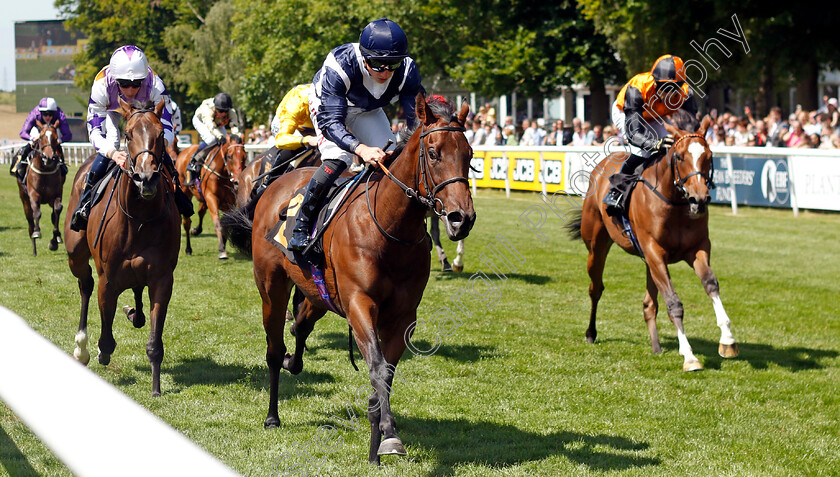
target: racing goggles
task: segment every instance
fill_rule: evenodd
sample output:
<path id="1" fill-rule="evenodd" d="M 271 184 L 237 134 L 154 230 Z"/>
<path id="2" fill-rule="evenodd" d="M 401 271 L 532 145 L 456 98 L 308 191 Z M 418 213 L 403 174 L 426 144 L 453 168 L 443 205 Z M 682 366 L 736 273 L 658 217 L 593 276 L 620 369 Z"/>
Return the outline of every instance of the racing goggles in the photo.
<path id="1" fill-rule="evenodd" d="M 365 61 L 370 68 L 375 72 L 394 71 L 402 65 L 403 59 L 395 60 L 380 60 L 369 58 L 371 59 L 365 59 Z"/>
<path id="2" fill-rule="evenodd" d="M 118 79 L 116 80 L 120 88 L 140 88 L 143 80 L 141 79 L 132 80 L 124 79 Z"/>

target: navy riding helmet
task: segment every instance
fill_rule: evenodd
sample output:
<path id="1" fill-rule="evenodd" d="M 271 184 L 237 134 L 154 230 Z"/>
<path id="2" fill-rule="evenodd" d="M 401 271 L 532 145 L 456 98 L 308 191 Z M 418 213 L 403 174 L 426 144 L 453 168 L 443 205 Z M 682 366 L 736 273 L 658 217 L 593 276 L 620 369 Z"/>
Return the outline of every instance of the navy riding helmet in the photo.
<path id="1" fill-rule="evenodd" d="M 214 99 L 214 106 L 217 111 L 222 112 L 229 111 L 232 107 L 232 100 L 230 96 L 226 93 L 218 93 Z"/>
<path id="2" fill-rule="evenodd" d="M 407 51 L 407 38 L 405 34 L 398 24 L 384 17 L 371 22 L 363 29 L 359 41 L 361 54 L 367 59 L 382 60 L 400 60 L 408 56 Z"/>

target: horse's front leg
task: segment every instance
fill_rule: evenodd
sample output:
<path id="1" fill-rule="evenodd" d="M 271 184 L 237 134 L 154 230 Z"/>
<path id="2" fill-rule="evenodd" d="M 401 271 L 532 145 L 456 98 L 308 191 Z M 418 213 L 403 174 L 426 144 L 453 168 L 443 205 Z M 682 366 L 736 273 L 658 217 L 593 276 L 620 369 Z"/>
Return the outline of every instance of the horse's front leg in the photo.
<path id="1" fill-rule="evenodd" d="M 196 227 L 191 230 L 191 234 L 195 236 L 200 235 L 203 230 L 203 218 L 207 211 L 207 207 L 206 202 L 199 202 L 199 208 L 197 213 L 198 217 L 198 223 Z"/>
<path id="2" fill-rule="evenodd" d="M 71 272 L 77 277 L 80 296 L 80 317 L 78 330 L 74 340 L 76 345 L 73 354 L 76 360 L 85 365 L 89 363 L 90 356 L 87 348 L 88 340 L 88 311 L 90 299 L 93 292 L 94 285 L 94 281 L 92 277 L 92 270 L 89 264 L 89 254 L 82 254 L 79 256 L 71 253 L 69 261 Z"/>
<path id="3" fill-rule="evenodd" d="M 164 355 L 164 347 L 162 339 L 162 335 L 169 302 L 171 298 L 173 286 L 173 277 L 171 273 L 152 281 L 149 285 L 150 305 L 150 333 L 146 348 L 148 358 L 151 366 L 152 376 L 152 396 L 157 397 L 161 395 L 160 386 L 160 375 L 161 365 Z"/>
<path id="4" fill-rule="evenodd" d="M 452 264 L 452 269 L 457 273 L 463 272 L 464 266 L 464 255 L 465 251 L 464 244 L 464 240 L 460 240 L 457 242 L 456 253 L 456 257 Z"/>
<path id="5" fill-rule="evenodd" d="M 214 225 L 214 230 L 218 239 L 218 250 L 219 254 L 218 257 L 221 261 L 229 258 L 226 252 L 226 238 L 222 228 L 219 216 L 218 198 L 214 195 L 208 194 L 206 200 L 207 208 L 210 214 L 210 217 Z"/>
<path id="6" fill-rule="evenodd" d="M 305 299 L 296 308 L 296 320 L 290 330 L 291 334 L 296 337 L 296 344 L 293 356 L 286 355 L 283 365 L 284 369 L 288 370 L 293 375 L 299 374 L 302 370 L 303 366 L 302 355 L 306 346 L 306 340 L 314 328 L 315 323 L 326 314 L 326 310 L 322 308 L 316 308 L 309 299 Z"/>
<path id="7" fill-rule="evenodd" d="M 32 228 L 30 236 L 33 240 L 36 239 L 41 238 L 40 225 L 39 223 L 41 216 L 40 204 L 34 197 L 30 196 L 30 205 L 32 212 Z"/>
<path id="8" fill-rule="evenodd" d="M 652 350 L 653 354 L 661 354 L 661 349 L 656 320 L 658 309 L 658 290 L 656 284 L 653 280 L 651 273 L 650 268 L 646 266 L 646 294 L 643 302 L 644 316 L 650 335 Z"/>
<path id="9" fill-rule="evenodd" d="M 98 345 L 99 352 L 98 361 L 103 365 L 108 365 L 116 346 L 115 340 L 113 336 L 113 325 L 114 317 L 117 305 L 117 301 L 120 291 L 110 284 L 105 277 L 100 276 L 98 287 L 98 294 L 101 322 L 101 333 Z"/>
<path id="10" fill-rule="evenodd" d="M 266 353 L 266 361 L 269 368 L 270 380 L 270 397 L 268 414 L 264 422 L 264 428 L 277 428 L 280 424 L 277 403 L 279 395 L 279 374 L 287 359 L 286 348 L 284 340 L 285 316 L 292 285 L 281 266 L 277 263 L 274 269 L 267 275 L 261 276 L 257 274 L 259 269 L 255 266 L 255 275 L 263 303 L 263 324 L 266 335 L 267 346 Z"/>
<path id="11" fill-rule="evenodd" d="M 132 289 L 134 294 L 135 306 L 131 307 L 127 305 L 123 306 L 123 311 L 126 315 L 127 319 L 132 323 L 135 328 L 140 328 L 144 326 L 146 319 L 143 309 L 142 293 L 144 289 L 144 286 L 139 286 Z"/>
<path id="12" fill-rule="evenodd" d="M 674 289 L 666 263 L 664 250 L 657 247 L 646 247 L 645 254 L 652 279 L 665 301 L 670 319 L 676 327 L 679 344 L 679 354 L 684 357 L 683 371 L 689 371 L 703 370 L 703 366 L 695 356 L 685 334 L 683 326 L 683 316 L 684 312 L 683 305 Z"/>
<path id="13" fill-rule="evenodd" d="M 404 447 L 397 434 L 395 422 L 390 406 L 390 392 L 394 371 L 394 367 L 387 362 L 380 346 L 376 330 L 373 324 L 379 311 L 377 306 L 370 297 L 359 294 L 351 300 L 349 318 L 360 351 L 368 365 L 371 382 L 374 391 L 369 400 L 369 410 L 368 415 L 371 426 L 371 438 L 369 456 L 369 461 L 373 464 L 379 465 L 381 455 L 407 455 Z"/>
<path id="14" fill-rule="evenodd" d="M 719 295 L 719 284 L 709 264 L 709 248 L 698 250 L 695 254 L 693 262 L 690 264 L 701 281 L 707 294 L 713 303 L 717 324 L 721 331 L 719 343 L 719 355 L 724 358 L 733 358 L 738 356 L 739 352 L 738 346 L 735 339 L 730 330 L 730 320 L 724 308 Z"/>
<path id="15" fill-rule="evenodd" d="M 192 255 L 192 250 L 190 237 L 191 235 L 191 217 L 184 215 L 182 218 L 183 226 L 185 234 L 186 240 L 186 244 L 185 251 L 186 255 Z"/>
<path id="16" fill-rule="evenodd" d="M 440 240 L 440 221 L 437 216 L 434 215 L 429 218 L 430 224 L 430 236 L 433 244 L 438 255 L 438 260 L 441 265 L 441 270 L 444 272 L 452 271 L 452 267 L 449 262 Z"/>
<path id="17" fill-rule="evenodd" d="M 48 245 L 49 250 L 54 251 L 58 249 L 58 244 L 62 242 L 60 227 L 60 216 L 63 209 L 63 206 L 61 202 L 61 197 L 55 199 L 52 205 L 52 209 L 51 220 L 54 228 L 53 231 L 53 236 Z"/>

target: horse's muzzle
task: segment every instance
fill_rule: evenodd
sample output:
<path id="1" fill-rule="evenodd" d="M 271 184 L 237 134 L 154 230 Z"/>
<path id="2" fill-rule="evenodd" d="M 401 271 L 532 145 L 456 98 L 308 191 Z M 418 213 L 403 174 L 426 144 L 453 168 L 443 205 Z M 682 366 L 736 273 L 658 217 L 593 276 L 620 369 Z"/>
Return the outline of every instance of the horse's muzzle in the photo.
<path id="1" fill-rule="evenodd" d="M 699 201 L 697 197 L 691 196 L 688 198 L 689 204 L 689 216 L 691 219 L 704 217 L 708 211 L 708 205 L 711 201 L 711 197 L 708 193 L 701 199 Z"/>
<path id="2" fill-rule="evenodd" d="M 446 227 L 447 234 L 450 240 L 455 241 L 462 240 L 468 236 L 476 220 L 476 214 L 473 210 L 469 215 L 460 210 L 458 211 L 449 212 L 443 219 Z"/>

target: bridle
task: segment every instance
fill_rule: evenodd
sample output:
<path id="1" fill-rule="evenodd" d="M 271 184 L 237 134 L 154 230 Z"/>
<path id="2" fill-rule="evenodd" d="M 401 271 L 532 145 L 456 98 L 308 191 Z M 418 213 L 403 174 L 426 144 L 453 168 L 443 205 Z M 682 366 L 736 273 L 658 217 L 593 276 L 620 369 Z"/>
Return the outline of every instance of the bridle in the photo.
<path id="1" fill-rule="evenodd" d="M 234 193 L 238 188 L 238 183 L 234 175 L 227 166 L 228 162 L 230 159 L 230 148 L 242 148 L 244 152 L 245 145 L 241 144 L 234 144 L 228 144 L 226 153 L 223 155 L 222 159 L 224 167 L 228 174 L 227 178 L 223 177 L 220 173 L 214 170 L 211 166 L 216 159 L 220 155 L 222 144 L 219 145 L 219 152 L 213 154 L 209 164 L 202 164 L 202 168 L 206 170 L 220 179 L 227 180 L 233 184 Z"/>
<path id="2" fill-rule="evenodd" d="M 55 161 L 53 168 L 48 170 L 40 170 L 30 163 L 30 169 L 35 173 L 41 175 L 49 175 L 57 173 L 59 170 L 59 164 L 63 157 L 63 156 L 59 154 L 57 148 L 49 144 L 46 146 L 41 146 L 41 140 L 45 139 L 46 135 L 41 131 L 39 139 L 35 147 L 32 150 L 37 152 L 39 157 L 44 161 Z M 52 156 L 47 156 L 44 152 L 45 147 L 50 147 L 52 151 Z M 47 127 L 51 125 L 47 124 L 44 126 Z"/>
<path id="3" fill-rule="evenodd" d="M 416 200 L 425 208 L 431 210 L 439 217 L 445 217 L 447 213 L 442 202 L 436 195 L 445 187 L 453 183 L 462 182 L 469 184 L 469 179 L 463 176 L 453 177 L 435 185 L 430 172 L 429 157 L 424 138 L 433 132 L 444 131 L 451 131 L 464 133 L 466 129 L 461 126 L 445 126 L 437 127 L 426 130 L 421 125 L 420 142 L 418 156 L 418 172 L 414 188 L 410 188 L 393 175 L 384 164 L 377 164 L 395 184 L 400 187 L 409 199 Z M 369 188 L 370 176 L 368 176 L 365 192 L 368 208 L 374 222 L 382 234 L 388 238 L 404 245 L 416 245 L 426 238 L 425 232 L 417 242 L 409 242 L 390 235 L 379 223 L 375 216 L 369 197 Z M 420 181 L 428 195 L 424 195 L 419 192 Z"/>
<path id="4" fill-rule="evenodd" d="M 705 139 L 703 135 L 694 133 L 690 134 L 686 134 L 676 139 L 669 153 L 669 160 L 674 180 L 674 185 L 678 191 L 682 194 L 685 199 L 689 199 L 689 194 L 684 185 L 693 176 L 698 175 L 705 179 L 706 185 L 708 189 L 714 189 L 716 186 L 713 181 L 714 171 L 714 161 L 711 159 L 709 176 L 698 170 L 690 173 L 681 179 L 679 173 L 679 168 L 675 166 L 677 160 L 682 161 L 682 157 L 675 151 L 677 144 L 684 139 L 693 137 Z"/>
<path id="5" fill-rule="evenodd" d="M 138 158 L 140 155 L 145 153 L 151 155 L 154 160 L 155 160 L 156 166 L 152 172 L 153 174 L 160 173 L 162 159 L 155 151 L 148 149 L 142 149 L 132 156 L 133 155 L 128 155 L 128 169 L 121 168 L 123 172 L 129 175 L 129 177 L 133 177 L 136 172 L 134 168 Z M 137 114 L 151 113 L 156 114 L 154 109 L 138 109 L 133 111 L 128 117 L 127 122 L 131 120 L 131 118 Z M 127 143 L 131 141 L 131 138 L 127 138 Z M 157 137 L 156 142 L 162 139 Z M 125 150 L 129 150 L 127 146 Z"/>

